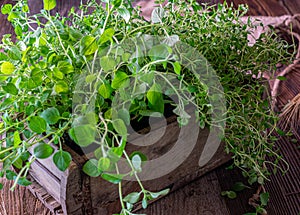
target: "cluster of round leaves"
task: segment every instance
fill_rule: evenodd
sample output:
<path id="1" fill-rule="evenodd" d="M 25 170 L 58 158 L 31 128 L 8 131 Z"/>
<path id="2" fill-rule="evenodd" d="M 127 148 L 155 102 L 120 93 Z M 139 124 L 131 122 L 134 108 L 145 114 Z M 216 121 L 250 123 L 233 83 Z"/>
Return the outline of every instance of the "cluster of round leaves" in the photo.
<path id="1" fill-rule="evenodd" d="M 241 24 L 239 18 L 246 13 L 246 8 L 242 6 L 236 10 L 226 4 L 211 7 L 192 2 L 170 0 L 164 8 L 160 7 L 154 10 L 150 22 L 145 21 L 139 14 L 139 10 L 132 8 L 129 1 L 115 0 L 102 0 L 106 7 L 93 0 L 81 5 L 79 10 L 72 8 L 68 17 L 61 18 L 59 14 L 51 15 L 51 11 L 56 5 L 56 0 L 44 0 L 44 9 L 39 14 L 29 15 L 28 1 L 20 1 L 14 5 L 2 5 L 1 12 L 7 15 L 15 29 L 16 41 L 12 41 L 11 35 L 4 35 L 0 48 L 0 81 L 1 89 L 0 93 L 2 118 L 0 134 L 5 134 L 6 147 L 1 139 L 0 158 L 4 165 L 0 175 L 17 182 L 15 184 L 27 185 L 31 183 L 25 178 L 30 166 L 35 159 L 44 159 L 53 155 L 52 159 L 58 168 L 63 171 L 67 169 L 71 161 L 71 155 L 63 150 L 64 134 L 68 133 L 74 142 L 83 147 L 96 143 L 100 146 L 94 153 L 95 157 L 86 163 L 82 170 L 90 176 L 100 176 L 104 179 L 121 186 L 123 175 L 118 173 L 117 164 L 121 157 L 126 157 L 131 168 L 127 175 L 137 175 L 142 169 L 142 161 L 146 159 L 143 154 L 136 152 L 128 156 L 125 149 L 128 131 L 126 127 L 132 118 L 147 116 L 157 113 L 164 114 L 164 104 L 169 102 L 159 84 L 155 83 L 154 74 L 173 74 L 186 88 L 181 89 L 193 94 L 197 108 L 196 117 L 201 128 L 212 125 L 206 86 L 181 66 L 179 62 L 160 61 L 156 58 L 133 58 L 131 53 L 115 50 L 116 59 L 106 55 L 108 48 L 129 38 L 145 34 L 160 36 L 184 42 L 197 49 L 206 58 L 216 71 L 224 88 L 227 101 L 227 127 L 224 140 L 227 144 L 227 151 L 232 153 L 236 165 L 245 170 L 245 174 L 250 177 L 249 182 L 253 183 L 259 180 L 260 184 L 268 173 L 264 166 L 265 156 L 270 155 L 278 155 L 272 151 L 270 140 L 270 132 L 264 132 L 271 129 L 277 120 L 268 107 L 268 102 L 261 99 L 265 88 L 261 80 L 251 77 L 261 72 L 274 69 L 278 61 L 283 63 L 291 57 L 287 53 L 288 45 L 273 34 L 263 34 L 253 46 L 248 46 L 248 27 L 255 27 L 251 23 Z M 155 193 L 146 190 L 140 182 L 141 192 L 130 194 L 123 199 L 121 194 L 122 214 L 130 214 L 134 203 L 141 199 L 143 207 L 147 207 L 147 201 L 167 193 L 167 191 Z M 91 112 L 87 110 L 86 92 L 75 92 L 76 85 L 84 72 L 84 87 L 96 89 L 95 110 Z M 132 100 L 120 90 L 130 86 L 130 77 L 140 81 L 137 86 L 146 95 Z M 125 102 L 129 99 L 130 109 L 120 108 L 117 112 L 111 107 L 113 97 L 119 91 Z M 180 124 L 186 124 L 190 116 L 185 114 L 183 104 L 190 102 L 187 98 L 181 98 L 181 106 L 177 106 L 174 110 Z M 152 56 L 167 58 L 172 51 L 168 46 L 155 46 Z M 134 76 L 137 66 L 144 66 L 149 72 L 140 77 Z M 105 78 L 95 75 L 93 68 L 100 60 L 99 65 L 105 74 Z M 9 169 L 12 165 L 21 170 L 16 174 Z M 52 143 L 58 145 L 58 150 L 54 151 Z M 116 174 L 108 173 L 115 170 Z"/>

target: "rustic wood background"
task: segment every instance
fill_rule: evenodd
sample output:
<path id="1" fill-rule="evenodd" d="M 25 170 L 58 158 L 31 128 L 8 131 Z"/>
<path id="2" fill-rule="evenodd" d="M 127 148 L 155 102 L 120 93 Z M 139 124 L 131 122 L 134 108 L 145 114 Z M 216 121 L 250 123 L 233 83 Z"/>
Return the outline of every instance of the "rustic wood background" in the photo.
<path id="1" fill-rule="evenodd" d="M 255 191 L 255 187 L 240 193 L 238 198 L 234 200 L 227 199 L 220 196 L 221 190 L 229 190 L 235 182 L 244 180 L 241 176 L 238 170 L 226 170 L 226 165 L 212 172 L 164 198 L 155 204 L 149 206 L 149 208 L 141 212 L 153 215 L 183 214 L 204 215 L 238 215 L 249 212 L 253 212 L 253 208 L 248 205 L 248 200 Z M 290 171 L 283 177 L 279 174 L 272 176 L 272 181 L 265 186 L 270 194 L 270 203 L 267 209 L 270 215 L 300 215 L 300 181 L 299 177 L 300 173 L 300 152 L 298 146 L 282 139 L 278 144 L 284 157 L 290 164 Z M 42 203 L 35 198 L 26 188 L 18 187 L 15 192 L 10 192 L 9 189 L 11 182 L 0 179 L 4 185 L 0 198 L 0 215 L 50 215 L 49 210 L 44 207 Z M 300 13 L 300 0 L 227 0 L 236 6 L 242 3 L 248 4 L 250 9 L 248 15 L 260 15 L 275 16 Z M 79 4 L 79 0 L 58 0 L 58 10 L 66 12 L 68 8 Z M 3 34 L 11 32 L 12 29 L 5 16 L 0 15 L 0 40 Z M 35 0 L 28 0 L 35 12 L 43 6 Z M 221 0 L 201 0 L 202 2 L 215 3 L 221 2 Z M 12 0 L 3 0 L 0 4 L 12 3 Z M 142 5 L 152 4 L 146 1 L 139 1 Z"/>

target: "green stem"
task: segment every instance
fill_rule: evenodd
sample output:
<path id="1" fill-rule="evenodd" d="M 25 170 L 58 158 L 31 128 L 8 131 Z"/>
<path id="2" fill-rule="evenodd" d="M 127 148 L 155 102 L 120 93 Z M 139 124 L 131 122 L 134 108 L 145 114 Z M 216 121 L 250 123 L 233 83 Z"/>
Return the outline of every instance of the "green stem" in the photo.
<path id="1" fill-rule="evenodd" d="M 15 147 L 11 147 L 0 151 L 0 155 L 1 155 L 11 150 L 15 149 Z"/>
<path id="2" fill-rule="evenodd" d="M 123 201 L 122 190 L 122 184 L 121 181 L 118 185 L 118 187 L 119 197 L 122 209 L 126 209 Z M 118 173 L 119 175 L 119 170 L 117 164 L 115 164 L 116 168 L 117 175 Z"/>
<path id="3" fill-rule="evenodd" d="M 108 12 L 103 26 L 101 34 L 102 33 L 105 31 L 105 30 L 110 17 L 112 10 L 113 12 L 114 6 L 114 4 L 111 8 L 110 10 L 110 6 L 108 2 L 108 6 L 107 9 L 108 7 Z"/>

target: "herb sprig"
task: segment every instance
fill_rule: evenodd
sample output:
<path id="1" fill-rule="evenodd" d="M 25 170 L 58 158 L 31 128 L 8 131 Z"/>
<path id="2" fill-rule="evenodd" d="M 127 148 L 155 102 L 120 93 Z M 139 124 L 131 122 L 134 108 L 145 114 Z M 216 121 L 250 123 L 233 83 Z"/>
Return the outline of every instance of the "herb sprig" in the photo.
<path id="1" fill-rule="evenodd" d="M 131 53 L 113 48 L 130 38 L 148 34 L 182 41 L 197 49 L 208 61 L 217 73 L 227 102 L 226 127 L 223 140 L 226 144 L 226 152 L 231 153 L 235 165 L 242 169 L 250 184 L 257 182 L 263 184 L 270 174 L 266 166 L 266 156 L 271 156 L 275 158 L 274 167 L 281 157 L 272 145 L 276 139 L 271 133 L 276 127 L 277 118 L 269 107 L 269 100 L 262 98 L 266 88 L 266 81 L 253 76 L 265 71 L 275 71 L 277 62 L 286 63 L 293 57 L 288 52 L 289 45 L 277 37 L 273 31 L 262 34 L 253 46 L 248 45 L 249 28 L 255 28 L 250 21 L 244 24 L 238 19 L 247 13 L 247 7 L 241 4 L 237 10 L 225 3 L 217 6 L 200 5 L 194 1 L 170 1 L 166 6 L 155 9 L 149 23 L 139 16 L 140 11 L 124 1 L 118 0 L 102 0 L 105 7 L 93 0 L 81 5 L 78 14 L 73 7 L 66 18 L 57 14 L 53 16 L 49 13 L 56 5 L 55 0 L 44 0 L 44 10 L 37 14 L 30 15 L 27 0 L 22 0 L 13 5 L 3 5 L 1 11 L 7 15 L 15 30 L 17 40 L 12 42 L 11 35 L 5 35 L 0 46 L 0 62 L 1 68 L 0 81 L 1 89 L 0 93 L 2 118 L 0 135 L 7 135 L 1 142 L 0 159 L 3 164 L 1 176 L 15 181 L 12 191 L 17 184 L 24 185 L 30 184 L 26 177 L 31 164 L 36 159 L 47 158 L 53 154 L 52 144 L 57 144 L 60 150 L 53 155 L 53 161 L 61 171 L 66 170 L 71 162 L 71 155 L 63 150 L 64 134 L 68 134 L 74 142 L 83 147 L 96 143 L 98 147 L 94 152 L 95 157 L 84 164 L 83 171 L 93 177 L 101 176 L 105 180 L 118 184 L 122 209 L 121 214 L 132 214 L 133 205 L 141 199 L 143 208 L 148 206 L 148 201 L 167 194 L 168 190 L 155 193 L 146 190 L 137 174 L 142 171 L 143 154 L 137 153 L 130 155 L 126 152 L 127 126 L 131 119 L 138 118 L 156 113 L 164 114 L 164 103 L 170 102 L 163 92 L 163 87 L 155 82 L 157 76 L 165 81 L 168 89 L 178 96 L 179 104 L 173 104 L 180 126 L 187 124 L 191 117 L 195 118 L 201 128 L 213 126 L 207 86 L 185 68 L 180 66 L 180 62 L 168 59 L 174 50 L 168 46 L 156 46 L 148 52 L 159 53 L 160 59 L 142 56 L 133 58 Z M 112 106 L 113 98 L 122 89 L 126 88 L 129 84 L 133 84 L 133 92 L 140 90 L 145 95 L 133 99 L 123 94 L 123 99 L 132 106 L 129 110 L 120 108 L 116 114 Z M 140 192 L 131 193 L 124 197 L 122 191 L 122 179 L 127 175 L 135 176 L 140 186 Z M 129 165 L 128 173 L 122 174 L 123 170 L 119 169 L 118 162 L 121 158 L 125 158 Z M 196 115 L 190 116 L 185 109 L 185 103 L 191 103 L 197 107 Z M 75 92 L 80 80 L 87 91 L 83 92 Z M 181 82 L 179 89 L 166 77 L 175 78 Z M 88 110 L 87 105 L 94 97 L 95 111 Z M 10 170 L 11 165 L 20 170 L 16 174 Z M 101 69 L 100 73 L 95 73 L 99 60 Z M 135 74 L 136 66 L 140 66 L 141 74 Z M 180 92 L 189 92 L 193 97 L 186 97 Z M 34 146 L 34 153 L 30 154 L 28 149 Z M 92 94 L 96 88 L 98 95 Z M 84 74 L 84 79 L 77 79 Z M 115 173 L 107 173 L 112 169 Z"/>

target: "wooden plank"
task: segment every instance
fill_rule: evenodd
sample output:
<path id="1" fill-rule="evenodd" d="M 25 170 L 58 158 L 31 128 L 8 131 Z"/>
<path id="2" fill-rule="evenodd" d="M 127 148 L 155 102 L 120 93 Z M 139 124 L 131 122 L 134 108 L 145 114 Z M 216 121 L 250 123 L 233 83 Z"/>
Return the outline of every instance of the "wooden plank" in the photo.
<path id="1" fill-rule="evenodd" d="M 46 190 L 31 177 L 30 176 L 30 180 L 32 183 L 28 188 L 36 198 L 38 198 L 51 212 L 55 214 L 63 214 L 63 212 L 60 203 L 53 198 L 48 192 L 47 190 Z"/>
<path id="2" fill-rule="evenodd" d="M 6 179 L 0 178 L 0 183 L 3 183 L 4 185 L 3 189 L 0 192 L 1 192 L 0 199 L 0 214 L 3 215 L 26 215 L 30 214 L 37 215 L 53 215 L 48 208 L 45 207 L 41 201 L 37 198 L 27 189 L 25 187 L 17 186 L 14 192 L 13 192 L 9 190 L 13 183 L 12 181 L 7 181 Z"/>
<path id="3" fill-rule="evenodd" d="M 268 205 L 268 210 L 269 214 L 276 214 L 281 215 L 290 214 L 294 214 L 298 215 L 300 212 L 300 150 L 300 142 L 296 143 L 292 143 L 288 138 L 281 138 L 276 144 L 277 148 L 280 149 L 280 153 L 283 157 L 289 164 L 289 171 L 283 176 L 279 171 L 276 175 L 272 175 L 270 179 L 271 181 L 266 184 L 266 188 L 270 195 L 270 201 Z M 283 168 L 286 168 L 286 165 L 282 162 L 278 165 Z"/>
<path id="4" fill-rule="evenodd" d="M 172 192 L 187 184 L 206 173 L 226 162 L 231 158 L 228 156 L 224 155 L 223 146 L 219 148 L 217 152 L 208 164 L 201 168 L 199 167 L 198 162 L 202 151 L 206 142 L 209 132 L 207 128 L 199 132 L 197 143 L 191 153 L 187 156 L 185 161 L 177 168 L 169 173 L 167 173 L 159 178 L 152 180 L 143 181 L 143 185 L 150 190 L 157 191 L 170 187 Z M 99 178 L 91 178 L 90 181 L 91 196 L 92 202 L 92 207 L 96 214 L 106 214 L 117 213 L 119 209 L 118 192 L 117 187 Z M 181 132 L 176 121 L 167 126 L 164 136 L 161 137 L 157 143 L 148 147 L 140 147 L 128 145 L 127 151 L 140 151 L 147 155 L 149 159 L 154 159 L 162 156 L 169 151 L 178 140 L 178 134 Z M 139 187 L 137 183 L 128 181 L 123 183 L 123 187 L 122 190 L 125 195 L 130 192 L 139 191 Z M 181 152 L 185 151 L 186 146 L 193 144 L 194 139 L 189 139 L 190 133 L 186 133 L 182 137 L 185 141 L 181 148 Z M 145 168 L 143 174 L 147 171 L 148 175 L 158 170 L 152 168 L 150 165 L 149 168 Z M 172 163 L 176 162 L 177 156 L 175 153 L 170 162 Z M 142 136 L 136 139 L 138 143 L 145 141 Z M 153 136 L 160 130 L 154 130 Z M 126 168 L 119 168 L 123 170 Z"/>
<path id="5" fill-rule="evenodd" d="M 225 202 L 224 198 L 220 196 L 221 190 L 216 173 L 215 172 L 211 172 L 186 186 L 176 191 L 172 194 L 165 197 L 161 199 L 154 204 L 152 204 L 146 209 L 141 209 L 137 213 L 161 215 L 177 214 L 179 215 L 184 214 L 191 215 L 189 214 L 202 215 L 228 215 L 233 214 L 228 211 Z"/>
<path id="6" fill-rule="evenodd" d="M 60 180 L 57 178 L 43 166 L 38 162 L 36 161 L 34 162 L 33 162 L 29 171 L 29 173 L 37 182 L 38 183 L 46 189 L 48 193 L 52 195 L 59 203 L 60 201 L 60 191 L 61 189 Z"/>
<path id="7" fill-rule="evenodd" d="M 82 183 L 83 185 L 82 175 L 83 173 L 81 172 L 82 166 L 85 160 L 80 156 L 72 150 L 70 150 L 68 146 L 64 146 L 64 150 L 69 151 L 72 157 L 72 161 L 69 168 L 68 169 L 65 173 L 65 177 L 62 178 L 61 183 L 61 204 L 64 212 L 70 211 L 70 214 L 78 214 L 78 215 L 82 214 L 83 201 L 82 190 Z"/>
<path id="8" fill-rule="evenodd" d="M 165 198 L 170 198 L 170 202 L 163 202 L 160 206 L 156 204 L 149 207 L 156 207 L 156 209 L 152 209 L 149 214 L 176 214 L 179 210 L 178 214 L 206 214 L 204 213 L 198 213 L 204 211 L 200 208 L 207 207 L 210 205 L 214 205 L 214 201 L 208 202 L 204 205 L 189 202 L 189 197 L 183 198 L 177 201 L 179 195 L 185 195 L 183 192 L 183 194 L 178 191 Z M 287 180 L 281 182 L 278 178 L 278 183 L 272 186 L 275 186 L 274 190 L 274 194 L 271 193 L 271 197 L 277 198 L 274 204 L 275 204 L 273 211 L 274 213 L 269 214 L 277 214 L 277 209 L 283 211 L 285 205 L 280 205 L 281 202 L 291 201 L 292 204 L 299 204 L 299 197 L 297 193 L 299 193 L 298 187 L 294 182 L 300 184 L 294 180 L 300 177 L 295 174 L 300 172 L 298 169 L 293 169 L 293 174 L 289 176 Z M 271 0 L 269 1 L 247 0 L 242 3 L 248 2 L 250 5 L 250 14 L 259 15 L 280 15 L 288 13 L 287 11 L 295 11 L 300 12 L 299 1 L 279 1 Z M 18 208 L 6 209 L 12 205 L 7 204 L 4 205 L 4 209 L 5 210 L 1 209 L 0 214 L 44 214 L 41 208 L 41 204 L 38 204 L 39 208 L 34 211 L 29 209 L 28 212 L 23 208 L 29 207 L 36 204 L 34 203 L 35 199 L 28 201 L 20 198 L 28 198 L 24 195 L 20 195 L 18 192 L 14 194 L 21 200 L 17 201 L 13 201 Z M 220 181 L 232 181 L 232 173 L 226 173 L 221 177 L 220 176 Z M 7 22 L 2 22 L 3 15 L 0 15 L 1 24 L 1 28 L 0 32 L 7 31 Z M 60 6 L 62 7 L 66 5 L 70 5 L 74 2 L 69 0 L 70 1 L 59 1 L 59 4 L 65 4 Z M 6 202 L 11 202 L 7 200 L 15 200 L 14 197 L 9 199 L 4 197 L 7 196 L 4 189 L 2 200 Z M 180 212 L 180 207 L 178 206 L 180 202 L 187 203 L 183 206 L 186 210 Z M 236 207 L 238 203 L 233 204 L 231 201 L 232 207 L 232 214 L 236 214 Z M 288 187 L 281 187 L 278 190 L 278 184 L 281 185 L 283 183 L 287 184 Z M 286 198 L 281 198 L 277 193 L 285 193 Z M 204 180 L 203 183 L 199 183 L 199 187 L 205 185 L 203 184 L 209 183 Z M 219 193 L 220 189 L 214 192 L 211 189 L 212 194 Z M 283 9 L 282 5 L 287 5 L 287 9 Z M 242 1 L 240 0 L 235 0 L 236 4 Z M 11 2 L 11 1 L 4 0 L 4 3 Z M 35 4 L 40 7 L 42 4 Z M 291 159 L 296 155 L 291 155 Z M 213 186 L 217 186 L 219 185 L 210 184 Z M 191 187 L 186 189 L 188 190 L 192 189 Z M 257 11 L 253 10 L 258 7 Z M 292 163 L 297 164 L 299 167 L 299 163 Z M 244 200 L 248 198 L 247 197 L 242 199 Z M 227 178 L 224 176 L 228 174 Z M 221 214 L 227 214 L 225 213 L 218 213 Z M 274 6 L 278 2 L 280 3 Z M 212 214 L 218 214 L 217 212 Z M 76 213 L 80 214 L 79 211 Z M 1 207 L 2 208 L 3 204 L 2 203 Z M 80 193 L 77 194 L 80 196 Z M 81 182 L 81 186 L 83 182 Z M 271 202 L 273 201 L 271 198 Z M 209 213 L 209 211 L 205 213 Z M 48 214 L 48 212 L 44 213 Z M 1 38 L 1 32 L 0 35 Z"/>
<path id="9" fill-rule="evenodd" d="M 258 185 L 253 185 L 250 189 L 246 189 L 242 191 L 237 193 L 237 195 L 238 195 L 236 199 L 231 199 L 224 197 L 225 203 L 226 201 L 226 206 L 230 212 L 230 214 L 237 215 L 253 212 L 256 210 L 253 207 L 248 204 L 248 201 L 256 191 L 258 187 Z M 219 168 L 214 171 L 217 176 L 219 185 L 221 190 L 221 191 L 225 191 L 232 190 L 233 185 L 237 182 L 241 182 L 247 185 L 248 185 L 247 178 L 243 177 L 241 173 L 241 169 L 235 168 L 231 170 L 225 169 L 233 163 L 231 162 L 230 162 L 225 165 Z"/>

